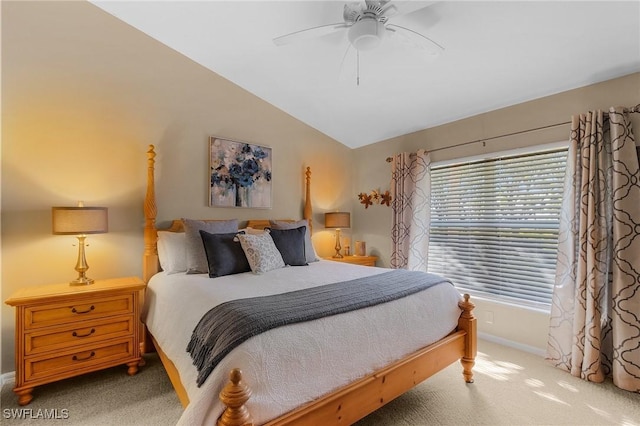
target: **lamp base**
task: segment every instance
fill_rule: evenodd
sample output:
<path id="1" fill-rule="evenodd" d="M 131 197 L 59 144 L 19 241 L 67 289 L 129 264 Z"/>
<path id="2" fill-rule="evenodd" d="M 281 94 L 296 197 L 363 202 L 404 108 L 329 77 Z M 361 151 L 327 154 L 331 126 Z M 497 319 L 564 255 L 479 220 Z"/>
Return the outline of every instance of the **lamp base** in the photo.
<path id="1" fill-rule="evenodd" d="M 335 247 L 336 253 L 331 257 L 339 259 L 344 257 L 343 256 L 340 252 L 341 251 L 340 236 L 340 229 L 336 229 L 335 240 L 336 240 Z"/>
<path id="2" fill-rule="evenodd" d="M 76 279 L 70 282 L 69 284 L 73 286 L 89 285 L 94 283 L 94 280 L 83 275 L 81 276 L 80 276 Z"/>
<path id="3" fill-rule="evenodd" d="M 85 242 L 86 236 L 82 234 L 77 236 L 78 242 L 78 257 L 75 269 L 78 273 L 78 277 L 74 280 L 70 282 L 70 285 L 75 286 L 89 285 L 93 283 L 94 280 L 86 276 L 86 272 L 89 268 L 85 256 Z"/>

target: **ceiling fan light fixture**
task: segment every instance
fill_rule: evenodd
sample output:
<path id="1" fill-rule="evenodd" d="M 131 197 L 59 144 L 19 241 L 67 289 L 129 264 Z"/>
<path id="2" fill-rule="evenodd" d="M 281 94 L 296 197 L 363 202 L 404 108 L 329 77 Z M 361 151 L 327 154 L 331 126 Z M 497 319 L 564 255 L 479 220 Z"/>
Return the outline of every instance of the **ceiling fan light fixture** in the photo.
<path id="1" fill-rule="evenodd" d="M 384 24 L 373 18 L 365 18 L 357 21 L 349 28 L 348 37 L 351 44 L 358 50 L 369 50 L 378 46 L 381 42 L 385 32 Z"/>

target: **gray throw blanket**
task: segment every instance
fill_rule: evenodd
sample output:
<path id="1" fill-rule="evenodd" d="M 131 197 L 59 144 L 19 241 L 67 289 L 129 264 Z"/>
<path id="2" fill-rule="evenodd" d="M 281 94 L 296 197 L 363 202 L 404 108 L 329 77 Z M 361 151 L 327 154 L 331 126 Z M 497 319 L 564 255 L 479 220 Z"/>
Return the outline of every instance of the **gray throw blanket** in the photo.
<path id="1" fill-rule="evenodd" d="M 342 313 L 371 306 L 398 299 L 426 289 L 434 285 L 449 281 L 440 276 L 416 271 L 395 270 L 371 276 L 327 285 L 267 296 L 234 300 L 220 304 L 206 313 L 195 328 L 187 348 L 199 373 L 197 379 L 198 388 L 202 385 L 216 365 L 234 348 L 251 337 L 273 328 Z"/>

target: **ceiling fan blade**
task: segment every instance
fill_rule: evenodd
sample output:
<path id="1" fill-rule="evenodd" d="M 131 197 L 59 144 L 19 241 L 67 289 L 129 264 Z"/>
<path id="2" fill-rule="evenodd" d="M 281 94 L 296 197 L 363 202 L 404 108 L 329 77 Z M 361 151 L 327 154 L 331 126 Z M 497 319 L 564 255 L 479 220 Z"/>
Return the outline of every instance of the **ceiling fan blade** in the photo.
<path id="1" fill-rule="evenodd" d="M 393 16 L 394 18 L 400 16 L 409 14 L 414 12 L 418 10 L 426 8 L 438 3 L 437 1 L 424 2 L 420 1 L 393 1 L 394 5 L 395 11 L 390 11 L 390 13 L 385 13 L 385 15 L 389 17 Z"/>
<path id="2" fill-rule="evenodd" d="M 276 46 L 281 46 L 301 41 L 312 38 L 330 34 L 336 31 L 348 28 L 349 25 L 345 23 L 335 23 L 309 28 L 274 38 L 273 41 Z"/>
<path id="3" fill-rule="evenodd" d="M 404 44 L 408 45 L 412 47 L 427 51 L 430 55 L 438 55 L 444 51 L 444 47 L 428 37 L 414 30 L 394 24 L 387 24 L 386 29 Z"/>
<path id="4" fill-rule="evenodd" d="M 382 7 L 381 11 L 381 15 L 386 16 L 387 18 L 395 16 L 398 14 L 398 9 L 396 5 L 392 3 L 387 3 L 386 5 Z"/>

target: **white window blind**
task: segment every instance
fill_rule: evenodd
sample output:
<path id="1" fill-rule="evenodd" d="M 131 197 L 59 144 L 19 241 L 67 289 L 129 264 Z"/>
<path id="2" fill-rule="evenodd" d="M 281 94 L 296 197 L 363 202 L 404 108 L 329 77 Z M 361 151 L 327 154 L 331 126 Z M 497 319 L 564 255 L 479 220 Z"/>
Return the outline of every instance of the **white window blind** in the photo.
<path id="1" fill-rule="evenodd" d="M 563 189 L 567 149 L 511 156 L 432 168 L 431 227 L 429 250 L 429 271 L 448 277 L 459 289 L 473 293 L 487 294 L 512 301 L 549 305 L 551 300 L 555 273 L 559 218 Z"/>

